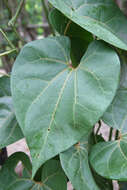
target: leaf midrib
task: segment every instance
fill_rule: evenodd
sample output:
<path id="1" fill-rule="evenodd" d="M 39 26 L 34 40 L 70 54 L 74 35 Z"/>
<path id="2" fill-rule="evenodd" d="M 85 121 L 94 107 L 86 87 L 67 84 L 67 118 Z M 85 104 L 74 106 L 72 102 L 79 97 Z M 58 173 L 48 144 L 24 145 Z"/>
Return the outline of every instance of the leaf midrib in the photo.
<path id="1" fill-rule="evenodd" d="M 56 113 L 58 105 L 59 105 L 61 99 L 66 85 L 68 81 L 70 76 L 71 76 L 72 72 L 72 69 L 68 74 L 61 89 L 60 88 L 60 92 L 57 100 L 56 105 L 53 111 L 51 118 L 51 120 L 48 127 L 47 128 L 47 132 L 45 136 L 44 143 L 42 149 L 40 151 L 39 156 L 41 155 L 41 151 L 42 153 L 45 148 L 49 134 L 50 134 L 50 130 L 52 125 L 52 122 L 56 119 L 54 117 Z"/>

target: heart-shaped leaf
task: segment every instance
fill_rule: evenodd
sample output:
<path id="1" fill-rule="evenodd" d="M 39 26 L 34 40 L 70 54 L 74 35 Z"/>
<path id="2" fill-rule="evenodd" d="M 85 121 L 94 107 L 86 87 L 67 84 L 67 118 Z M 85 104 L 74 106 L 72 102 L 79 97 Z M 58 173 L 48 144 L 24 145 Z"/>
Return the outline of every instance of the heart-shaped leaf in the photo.
<path id="1" fill-rule="evenodd" d="M 44 190 L 52 189 L 55 190 L 66 190 L 67 188 L 67 179 L 60 165 L 59 161 L 54 160 L 50 160 L 43 166 L 42 170 L 42 174 L 41 181 L 39 182 L 37 182 L 31 179 L 31 165 L 30 161 L 28 157 L 25 153 L 21 152 L 16 152 L 16 153 L 10 156 L 2 168 L 0 172 L 0 189 L 3 190 L 25 190 L 29 189 L 34 190 L 39 190 L 37 189 Z M 15 172 L 15 168 L 19 161 L 21 161 L 23 165 L 23 169 L 22 176 L 18 176 Z"/>
<path id="2" fill-rule="evenodd" d="M 1 190 L 18 190 L 20 189 L 25 190 L 33 186 L 34 182 L 30 180 L 31 173 L 31 169 L 32 169 L 30 161 L 28 157 L 25 153 L 21 152 L 16 152 L 8 158 L 8 159 L 2 167 L 2 169 L 0 171 L 0 186 Z M 25 172 L 25 177 L 23 174 L 20 178 L 15 172 L 15 168 L 19 161 L 21 161 L 23 165 Z"/>
<path id="3" fill-rule="evenodd" d="M 82 190 L 99 190 L 99 189 L 95 182 L 90 169 L 88 159 L 88 136 L 85 136 L 75 145 L 68 150 L 60 154 L 60 158 L 62 166 L 65 172 L 72 184 L 75 189 Z"/>
<path id="4" fill-rule="evenodd" d="M 127 20 L 126 18 L 117 6 L 113 0 L 72 0 L 49 0 L 50 3 L 56 8 L 64 14 L 71 20 L 98 37 L 111 44 L 122 49 L 123 49 L 127 50 L 127 33 L 126 35 L 127 27 Z"/>
<path id="5" fill-rule="evenodd" d="M 37 170 L 44 162 L 70 147 L 81 139 L 81 137 L 89 132 L 93 126 L 103 114 L 111 102 L 115 94 L 118 85 L 120 68 L 119 58 L 112 48 L 108 47 L 104 42 L 94 41 L 89 47 L 86 53 L 82 58 L 80 63 L 77 68 L 73 68 L 70 59 L 70 42 L 68 38 L 60 36 L 62 37 L 56 37 L 39 40 L 30 43 L 23 48 L 14 65 L 12 73 L 12 91 L 17 117 L 27 140 L 31 153 L 33 165 L 33 176 Z"/>
<path id="6" fill-rule="evenodd" d="M 90 157 L 90 160 L 93 167 L 96 171 L 96 172 L 105 177 L 111 179 L 116 179 L 121 181 L 126 180 L 127 180 L 127 126 L 126 128 L 127 120 L 127 89 L 123 86 L 127 86 L 127 81 L 125 81 L 125 84 L 121 83 L 121 85 L 122 85 L 117 92 L 116 96 L 113 101 L 111 105 L 105 113 L 103 117 L 104 122 L 108 124 L 110 126 L 114 128 L 119 130 L 119 139 L 115 141 L 100 143 L 99 143 L 93 147 Z M 125 69 L 125 65 L 123 65 L 124 67 Z"/>
<path id="7" fill-rule="evenodd" d="M 0 148 L 2 148 L 10 144 L 11 144 L 20 139 L 23 138 L 23 135 L 16 119 L 13 106 L 12 103 L 12 99 L 10 95 L 10 79 L 7 77 L 1 77 L 0 80 L 0 114 Z"/>

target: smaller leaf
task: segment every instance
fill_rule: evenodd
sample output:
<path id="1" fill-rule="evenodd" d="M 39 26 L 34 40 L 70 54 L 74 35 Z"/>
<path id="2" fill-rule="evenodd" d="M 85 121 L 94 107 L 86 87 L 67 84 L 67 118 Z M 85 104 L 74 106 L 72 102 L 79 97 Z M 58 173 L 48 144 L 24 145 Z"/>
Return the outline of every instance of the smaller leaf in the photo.
<path id="1" fill-rule="evenodd" d="M 100 189 L 107 190 L 112 190 L 113 188 L 112 180 L 107 179 L 99 175 L 91 168 L 92 174 L 94 178 L 96 183 Z M 89 154 L 90 154 L 92 147 L 97 143 L 101 142 L 105 142 L 105 141 L 101 134 L 99 135 L 98 135 L 93 132 L 92 132 L 89 137 L 88 141 L 89 149 Z"/>
<path id="2" fill-rule="evenodd" d="M 67 178 L 64 173 L 62 169 L 59 161 L 55 160 L 51 160 L 47 161 L 44 165 L 44 166 L 42 170 L 42 179 L 41 181 L 43 182 L 45 189 L 46 190 L 46 189 L 61 190 L 66 190 L 67 188 Z"/>
<path id="3" fill-rule="evenodd" d="M 99 189 L 95 182 L 90 169 L 88 159 L 88 138 L 86 135 L 80 142 L 72 147 L 66 151 L 60 154 L 60 158 L 62 166 L 66 174 L 67 175 L 71 182 L 74 187 L 75 188 L 79 190 L 99 190 Z"/>
<path id="4" fill-rule="evenodd" d="M 30 161 L 28 157 L 25 153 L 21 152 L 16 152 L 16 153 L 10 156 L 3 166 L 0 172 L 0 189 L 3 190 L 22 190 L 20 189 L 25 190 L 33 187 L 34 182 L 29 179 L 31 175 L 31 169 L 32 169 Z M 22 176 L 22 178 L 17 175 L 14 170 L 19 161 L 22 161 L 22 163 L 24 167 L 27 171 L 27 178 L 25 178 L 23 179 L 24 176 Z"/>
<path id="5" fill-rule="evenodd" d="M 103 117 L 104 122 L 110 126 L 118 130 L 119 130 L 119 137 L 117 140 L 109 142 L 99 143 L 93 147 L 90 157 L 90 161 L 92 166 L 98 174 L 107 178 L 111 179 L 115 179 L 121 181 L 126 181 L 127 179 L 127 130 L 126 126 L 127 122 L 127 91 L 126 86 L 127 81 L 125 79 L 124 84 L 121 79 L 121 85 L 118 91 L 117 92 L 116 96 L 106 112 L 105 113 Z M 121 76 L 123 80 L 123 76 L 126 76 L 127 72 L 127 70 L 124 70 L 124 75 Z M 124 66 L 125 69 L 126 64 L 122 65 L 122 71 Z"/>
<path id="6" fill-rule="evenodd" d="M 67 179 L 60 165 L 60 162 L 55 160 L 50 160 L 43 166 L 42 173 L 42 180 L 39 182 L 37 182 L 31 179 L 31 169 L 32 171 L 31 163 L 28 157 L 25 153 L 21 152 L 16 152 L 16 153 L 10 156 L 2 168 L 0 174 L 0 185 L 1 189 L 0 190 L 25 190 L 29 189 L 36 190 L 40 189 L 41 190 L 47 190 L 51 189 L 56 190 L 66 190 L 67 188 Z M 15 168 L 17 164 L 21 160 L 24 168 L 22 174 L 22 175 L 20 178 L 15 172 Z"/>
<path id="7" fill-rule="evenodd" d="M 106 178 L 110 179 L 123 181 L 127 180 L 127 141 L 127 136 L 124 136 L 121 140 L 109 142 L 99 143 L 94 146 L 90 155 L 90 162 L 92 166 L 98 174 Z"/>

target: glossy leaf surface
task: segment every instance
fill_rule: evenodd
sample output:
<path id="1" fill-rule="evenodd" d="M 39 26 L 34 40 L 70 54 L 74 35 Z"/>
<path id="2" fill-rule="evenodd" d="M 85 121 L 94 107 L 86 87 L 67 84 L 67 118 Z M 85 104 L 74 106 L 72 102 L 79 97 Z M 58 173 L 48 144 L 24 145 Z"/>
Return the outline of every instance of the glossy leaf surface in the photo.
<path id="1" fill-rule="evenodd" d="M 126 33 L 127 29 L 127 23 L 126 18 L 117 6 L 113 0 L 72 0 L 49 0 L 50 3 L 56 8 L 64 14 L 71 20 L 98 37 L 109 43 L 122 49 L 123 49 L 127 50 L 127 37 Z"/>
<path id="2" fill-rule="evenodd" d="M 62 189 L 60 190 L 66 190 L 67 188 L 67 180 L 65 175 L 60 165 L 59 161 L 53 160 L 48 161 L 43 167 L 42 172 L 42 178 L 40 182 L 37 182 L 31 179 L 31 169 L 32 169 L 30 161 L 27 155 L 22 152 L 16 152 L 16 153 L 10 156 L 3 167 L 2 168 L 0 172 L 0 186 L 1 190 L 6 190 L 26 190 L 30 189 L 35 190 L 41 189 L 39 190 L 47 190 L 51 189 L 56 190 Z M 19 161 L 21 161 L 23 165 L 23 169 L 22 176 L 18 176 L 15 172 L 15 168 Z M 61 184 L 61 189 L 60 187 Z"/>
<path id="3" fill-rule="evenodd" d="M 96 184 L 93 177 L 89 166 L 88 157 L 88 137 L 85 137 L 81 139 L 78 144 L 75 145 L 66 151 L 60 154 L 60 158 L 62 166 L 65 172 L 72 184 L 75 189 L 82 190 L 99 190 L 99 189 Z"/>
<path id="4" fill-rule="evenodd" d="M 27 140 L 31 153 L 33 165 L 33 176 L 38 168 L 47 160 L 53 157 L 59 153 L 67 149 L 80 140 L 82 136 L 88 133 L 91 128 L 103 114 L 111 102 L 115 94 L 119 79 L 120 65 L 119 60 L 115 52 L 103 42 L 95 41 L 89 47 L 85 55 L 82 57 L 81 62 L 77 68 L 72 68 L 70 57 L 70 40 L 66 37 L 52 37 L 54 38 L 49 38 L 32 42 L 25 46 L 18 57 L 14 65 L 12 73 L 12 91 L 17 117 Z"/>
<path id="5" fill-rule="evenodd" d="M 11 144 L 20 139 L 23 138 L 23 135 L 16 119 L 13 106 L 12 103 L 12 99 L 10 95 L 11 95 L 10 88 L 10 79 L 7 77 L 1 77 L 0 80 L 0 114 L 0 148 L 2 148 L 10 144 Z"/>
<path id="6" fill-rule="evenodd" d="M 110 126 L 114 128 L 119 130 L 119 138 L 118 140 L 104 143 L 99 143 L 93 147 L 92 152 L 90 157 L 91 163 L 96 172 L 103 176 L 107 178 L 121 180 L 119 181 L 123 181 L 127 180 L 127 126 L 126 128 L 127 122 L 127 89 L 125 88 L 127 80 L 126 82 L 125 80 L 123 84 L 121 81 L 121 85 L 112 103 L 106 112 L 103 117 L 104 122 L 108 124 Z M 125 69 L 125 65 L 123 65 L 124 67 Z M 124 76 L 123 74 L 122 77 Z"/>

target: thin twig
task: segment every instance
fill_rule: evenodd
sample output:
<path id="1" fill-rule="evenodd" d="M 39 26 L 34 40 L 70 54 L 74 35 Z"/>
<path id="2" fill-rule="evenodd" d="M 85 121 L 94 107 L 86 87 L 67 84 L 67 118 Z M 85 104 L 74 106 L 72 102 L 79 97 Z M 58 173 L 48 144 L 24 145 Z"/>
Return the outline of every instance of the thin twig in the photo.
<path id="1" fill-rule="evenodd" d="M 101 121 L 99 119 L 98 123 L 99 125 L 96 131 L 96 136 L 98 134 L 101 127 Z"/>
<path id="2" fill-rule="evenodd" d="M 110 128 L 109 137 L 109 141 L 111 141 L 112 140 L 113 128 Z"/>
<path id="3" fill-rule="evenodd" d="M 12 49 L 16 49 L 16 48 L 8 38 L 5 32 L 0 28 L 0 31 L 8 43 Z"/>
<path id="4" fill-rule="evenodd" d="M 70 25 L 72 22 L 70 19 L 69 22 L 68 22 L 64 31 L 64 35 L 66 35 Z"/>
<path id="5" fill-rule="evenodd" d="M 19 39 L 20 40 L 23 42 L 23 46 L 26 42 L 20 35 L 17 30 L 15 26 L 12 26 L 12 29 L 16 35 Z"/>
<path id="6" fill-rule="evenodd" d="M 44 12 L 49 26 L 51 30 L 53 35 L 55 36 L 55 33 L 49 20 L 49 13 L 47 7 L 45 3 L 45 0 L 41 0 Z"/>
<path id="7" fill-rule="evenodd" d="M 2 53 L 0 53 L 0 57 L 7 55 L 15 51 L 17 51 L 17 49 L 13 49 Z"/>
<path id="8" fill-rule="evenodd" d="M 12 18 L 8 23 L 8 27 L 9 26 L 13 27 L 14 26 L 21 11 L 24 3 L 25 1 L 26 0 L 21 0 L 19 5 L 15 14 Z"/>
<path id="9" fill-rule="evenodd" d="M 115 136 L 115 140 L 118 140 L 119 136 L 119 130 L 116 130 Z"/>
<path id="10" fill-rule="evenodd" d="M 15 26 L 17 20 L 23 7 L 25 0 L 21 0 L 19 5 L 15 14 L 12 18 L 8 23 L 8 26 L 10 26 L 16 35 L 19 39 L 20 40 L 24 43 L 23 44 L 27 43 L 25 41 L 20 35 L 17 31 L 16 27 Z"/>

